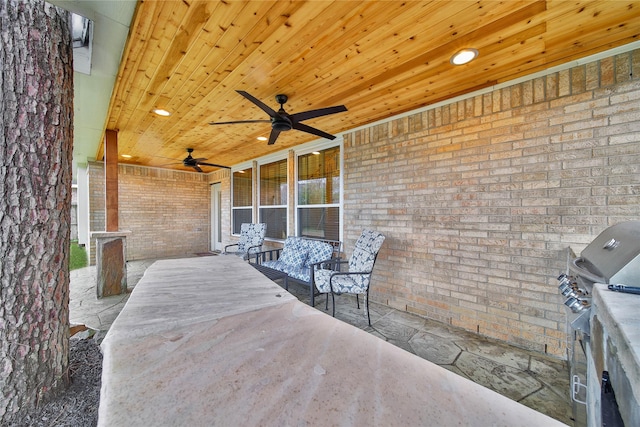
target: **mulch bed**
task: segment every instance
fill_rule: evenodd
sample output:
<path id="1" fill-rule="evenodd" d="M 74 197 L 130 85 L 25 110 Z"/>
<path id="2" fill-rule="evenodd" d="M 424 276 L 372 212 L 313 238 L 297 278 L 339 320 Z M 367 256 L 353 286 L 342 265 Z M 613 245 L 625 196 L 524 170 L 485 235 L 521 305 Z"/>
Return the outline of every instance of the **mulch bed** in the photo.
<path id="1" fill-rule="evenodd" d="M 51 427 L 55 426 L 82 427 L 92 427 L 97 425 L 101 382 L 102 364 L 102 355 L 100 351 L 98 337 L 82 338 L 70 338 L 70 355 L 69 366 L 71 383 L 69 388 L 65 390 L 58 396 L 36 410 L 28 413 L 19 413 L 8 426 L 24 427 Z"/>

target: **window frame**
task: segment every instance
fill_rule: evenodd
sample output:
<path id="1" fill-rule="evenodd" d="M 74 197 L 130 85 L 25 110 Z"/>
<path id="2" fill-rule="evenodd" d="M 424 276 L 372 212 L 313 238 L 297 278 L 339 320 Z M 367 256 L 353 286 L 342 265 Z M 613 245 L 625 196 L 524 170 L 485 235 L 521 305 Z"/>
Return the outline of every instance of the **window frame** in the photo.
<path id="1" fill-rule="evenodd" d="M 335 140 L 331 141 L 325 139 L 311 142 L 254 159 L 250 162 L 246 162 L 234 166 L 231 171 L 230 193 L 230 203 L 231 207 L 230 214 L 231 235 L 236 236 L 233 232 L 233 174 L 241 170 L 252 169 L 252 177 L 252 223 L 260 214 L 260 204 L 259 191 L 260 181 L 259 177 L 261 165 L 272 163 L 283 160 L 291 160 L 295 164 L 287 166 L 287 174 L 288 198 L 286 208 L 287 227 L 286 231 L 287 235 L 297 235 L 300 226 L 299 219 L 298 188 L 298 165 L 300 156 L 337 147 L 339 151 L 340 170 L 339 177 L 339 203 L 312 206 L 317 207 L 337 207 L 339 211 L 339 222 L 338 226 L 339 240 L 343 241 L 344 217 L 344 142 L 340 135 Z M 268 238 L 264 240 L 279 242 L 285 241 L 279 239 Z M 241 208 L 249 208 L 248 205 Z M 293 229 L 289 228 L 292 223 Z"/>
<path id="2" fill-rule="evenodd" d="M 251 209 L 251 222 L 253 222 L 254 214 L 254 204 L 255 196 L 254 175 L 253 166 L 245 164 L 244 165 L 238 166 L 232 169 L 231 174 L 231 181 L 230 185 L 231 191 L 231 198 L 230 202 L 231 214 L 230 220 L 231 230 L 231 236 L 239 236 L 241 232 L 236 232 L 234 211 L 245 210 Z M 251 205 L 234 206 L 235 198 L 235 174 L 238 172 L 245 171 L 250 170 L 252 175 L 250 181 L 251 188 L 250 192 Z M 238 224 L 238 230 L 240 230 L 240 224 Z"/>
<path id="3" fill-rule="evenodd" d="M 338 208 L 338 240 L 342 241 L 343 237 L 344 217 L 344 184 L 343 180 L 344 172 L 344 146 L 342 138 L 340 137 L 329 143 L 325 141 L 313 144 L 308 144 L 295 151 L 294 180 L 294 195 L 295 199 L 294 204 L 294 225 L 296 235 L 301 235 L 300 225 L 300 217 L 299 213 L 301 208 L 312 206 L 314 208 L 329 208 L 333 207 Z M 323 151 L 333 148 L 339 148 L 339 153 L 340 171 L 338 176 L 339 186 L 339 202 L 307 205 L 299 205 L 299 158 L 306 155 L 311 154 L 316 151 Z"/>
<path id="4" fill-rule="evenodd" d="M 289 191 L 291 183 L 289 172 L 289 159 L 285 154 L 277 157 L 271 157 L 263 158 L 257 165 L 257 213 L 258 221 L 262 222 L 261 216 L 264 209 L 285 209 L 284 219 L 285 221 L 285 225 L 284 230 L 285 236 L 281 238 L 273 237 L 269 236 L 269 228 L 267 225 L 267 235 L 264 239 L 271 241 L 284 241 L 288 235 L 289 211 Z M 262 167 L 268 165 L 285 161 L 286 190 L 285 195 L 285 203 L 276 205 L 263 205 L 261 200 L 262 198 Z"/>

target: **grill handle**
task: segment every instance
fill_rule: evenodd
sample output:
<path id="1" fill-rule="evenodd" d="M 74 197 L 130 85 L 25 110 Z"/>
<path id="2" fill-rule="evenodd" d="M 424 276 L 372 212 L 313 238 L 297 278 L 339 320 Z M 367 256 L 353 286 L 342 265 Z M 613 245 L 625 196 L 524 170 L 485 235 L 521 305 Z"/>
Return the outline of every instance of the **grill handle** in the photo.
<path id="1" fill-rule="evenodd" d="M 569 268 L 575 273 L 582 277 L 591 281 L 595 283 L 601 283 L 605 284 L 607 283 L 606 279 L 595 274 L 579 266 L 578 263 L 582 263 L 585 259 L 583 257 L 579 257 L 572 260 Z"/>

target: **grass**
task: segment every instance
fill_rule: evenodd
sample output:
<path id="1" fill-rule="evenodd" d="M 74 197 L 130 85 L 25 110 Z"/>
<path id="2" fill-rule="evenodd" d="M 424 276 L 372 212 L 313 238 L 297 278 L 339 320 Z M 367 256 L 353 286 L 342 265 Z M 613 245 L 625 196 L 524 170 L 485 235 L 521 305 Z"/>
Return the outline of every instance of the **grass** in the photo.
<path id="1" fill-rule="evenodd" d="M 87 253 L 84 247 L 78 245 L 77 241 L 71 241 L 70 261 L 69 265 L 70 267 L 70 271 L 73 270 L 85 267 L 88 265 Z"/>

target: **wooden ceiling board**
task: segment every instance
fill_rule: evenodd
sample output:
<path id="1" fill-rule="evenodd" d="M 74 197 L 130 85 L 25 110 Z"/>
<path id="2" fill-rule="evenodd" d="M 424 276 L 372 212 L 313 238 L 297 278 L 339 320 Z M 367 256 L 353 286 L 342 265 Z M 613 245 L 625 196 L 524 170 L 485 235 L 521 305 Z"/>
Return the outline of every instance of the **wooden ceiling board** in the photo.
<path id="1" fill-rule="evenodd" d="M 116 124 L 117 129 L 131 128 L 132 129 L 139 129 L 142 133 L 151 120 L 148 113 L 155 108 L 167 108 L 156 104 L 162 89 L 166 82 L 167 76 L 172 74 L 184 51 L 186 51 L 193 42 L 194 35 L 202 26 L 202 4 L 192 8 L 187 6 L 182 2 L 163 2 L 165 6 L 164 14 L 169 16 L 164 27 L 157 26 L 155 31 L 150 34 L 146 48 L 143 52 L 140 67 L 137 71 L 138 77 L 134 80 L 135 84 L 130 96 L 137 98 L 137 103 L 131 103 L 130 109 L 123 111 Z"/>
<path id="2" fill-rule="evenodd" d="M 240 16 L 259 14 L 263 13 L 260 9 L 270 7 L 269 3 L 247 4 L 245 8 L 239 12 L 227 7 L 227 3 L 218 3 L 222 6 L 213 12 L 217 20 L 210 19 L 201 33 L 195 46 L 189 53 L 189 61 L 182 61 L 181 66 L 174 75 L 170 75 L 164 92 L 169 99 L 175 99 L 174 104 L 167 106 L 177 112 L 184 101 L 190 96 L 189 92 L 185 91 L 190 83 L 199 79 L 202 72 L 208 75 L 216 74 L 216 70 L 229 54 L 233 47 L 237 46 L 237 42 L 242 36 L 240 26 L 234 23 L 238 12 Z M 225 15 L 220 17 L 221 12 Z"/>
<path id="3" fill-rule="evenodd" d="M 637 40 L 640 34 L 640 1 L 632 1 L 426 1 L 390 2 L 368 1 L 193 1 L 146 1 L 138 3 L 110 106 L 106 128 L 118 130 L 119 152 L 134 156 L 128 163 L 165 167 L 168 160 L 178 160 L 169 167 L 184 169 L 178 161 L 186 156 L 186 147 L 195 148 L 194 156 L 209 158 L 210 162 L 233 165 L 318 138 L 300 131 L 283 132 L 274 146 L 256 140 L 257 135 L 269 136 L 270 123 L 209 125 L 209 121 L 263 120 L 268 118 L 265 112 L 235 92 L 244 89 L 277 111 L 279 107 L 273 96 L 282 92 L 290 97 L 284 108 L 290 113 L 344 104 L 349 111 L 307 121 L 308 125 L 335 134 L 453 97 Z M 472 63 L 459 67 L 449 65 L 450 55 L 462 47 L 476 47 L 481 55 Z M 174 113 L 169 117 L 158 117 L 150 111 L 159 107 Z M 95 157 L 101 160 L 102 146 Z"/>
<path id="4" fill-rule="evenodd" d="M 154 73 L 159 60 L 165 53 L 172 36 L 163 31 L 170 25 L 172 18 L 172 11 L 165 8 L 153 6 L 158 5 L 173 4 L 173 2 L 149 2 L 152 4 L 144 3 L 139 5 L 135 18 L 140 17 L 140 22 L 131 27 L 135 32 L 134 37 L 129 39 L 128 47 L 132 50 L 124 53 L 129 60 L 125 62 L 125 68 L 122 74 L 125 80 L 117 86 L 121 91 L 118 98 L 121 102 L 119 106 L 119 111 L 113 113 L 108 124 L 109 128 L 120 130 L 124 128 L 123 118 L 131 117 L 138 103 Z M 155 26 L 159 22 L 164 22 L 162 27 Z M 150 9 L 147 14 L 147 4 Z M 148 16 L 152 19 L 143 19 Z M 141 9 L 143 4 L 146 9 Z M 150 46 L 151 42 L 155 45 Z"/>
<path id="5" fill-rule="evenodd" d="M 176 95 L 177 106 L 172 105 L 171 108 L 176 108 L 176 111 L 189 110 L 198 115 L 199 121 L 191 124 L 191 127 L 201 125 L 205 125 L 209 120 L 203 119 L 210 114 L 210 105 L 212 101 L 219 102 L 224 97 L 225 93 L 230 93 L 229 89 L 223 87 L 228 84 L 229 79 L 234 79 L 231 75 L 235 73 L 237 75 L 236 79 L 241 80 L 242 76 L 237 64 L 240 58 L 244 60 L 247 54 L 247 47 L 252 48 L 254 52 L 260 44 L 258 41 L 261 35 L 263 26 L 255 26 L 255 33 L 256 41 L 252 43 L 252 37 L 250 35 L 242 39 L 242 43 L 238 43 L 233 49 L 246 45 L 245 50 L 242 54 L 234 54 L 233 50 L 224 55 L 226 60 L 235 61 L 231 63 L 227 63 L 222 60 L 210 76 L 205 79 L 203 84 L 192 92 L 186 90 L 182 91 L 182 96 Z M 271 22 L 279 18 L 285 19 L 283 15 L 283 11 L 278 10 L 270 12 L 274 15 L 267 19 Z M 182 132 L 178 129 L 172 127 L 166 129 L 170 136 L 173 133 L 176 136 Z M 241 97 L 234 92 L 233 91 L 233 97 Z M 219 91 L 222 86 L 223 91 Z"/>

